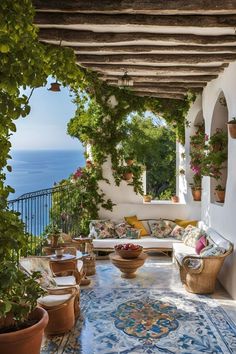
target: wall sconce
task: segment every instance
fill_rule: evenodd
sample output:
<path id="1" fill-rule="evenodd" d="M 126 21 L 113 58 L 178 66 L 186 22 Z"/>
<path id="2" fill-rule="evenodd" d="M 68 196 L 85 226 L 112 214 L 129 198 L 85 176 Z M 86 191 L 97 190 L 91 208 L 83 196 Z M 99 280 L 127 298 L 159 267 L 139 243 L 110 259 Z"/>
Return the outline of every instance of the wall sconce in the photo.
<path id="1" fill-rule="evenodd" d="M 122 87 L 128 87 L 133 86 L 133 81 L 131 77 L 129 76 L 127 71 L 125 71 L 123 77 L 122 75 L 121 79 L 118 80 L 118 85 Z"/>

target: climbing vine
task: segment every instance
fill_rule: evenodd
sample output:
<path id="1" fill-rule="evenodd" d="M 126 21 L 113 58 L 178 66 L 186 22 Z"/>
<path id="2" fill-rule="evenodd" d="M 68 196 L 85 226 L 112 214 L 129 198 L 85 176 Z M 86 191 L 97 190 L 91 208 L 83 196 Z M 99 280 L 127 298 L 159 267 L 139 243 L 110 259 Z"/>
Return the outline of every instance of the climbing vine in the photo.
<path id="1" fill-rule="evenodd" d="M 127 117 L 132 111 L 142 112 L 146 110 L 151 110 L 156 114 L 160 114 L 177 131 L 180 141 L 183 142 L 183 136 L 185 116 L 190 104 L 189 100 L 182 101 L 154 99 L 137 97 L 127 90 L 109 86 L 99 80 L 95 74 L 77 66 L 75 56 L 72 49 L 39 43 L 37 29 L 33 24 L 34 10 L 31 0 L 1 0 L 0 5 L 0 140 L 0 211 L 1 215 L 0 234 L 5 236 L 9 234 L 6 224 L 13 223 L 15 228 L 22 234 L 23 230 L 22 224 L 17 224 L 17 217 L 7 209 L 7 200 L 11 187 L 5 185 L 5 177 L 4 166 L 10 171 L 11 167 L 6 163 L 10 158 L 10 135 L 16 131 L 15 120 L 21 117 L 26 117 L 30 111 L 30 99 L 22 91 L 28 86 L 32 91 L 38 87 L 46 85 L 48 76 L 52 75 L 65 86 L 69 86 L 76 95 L 77 111 L 75 116 L 69 124 L 68 130 L 71 135 L 80 139 L 84 144 L 91 143 L 95 161 L 99 166 L 104 162 L 108 154 L 111 155 L 113 167 L 115 171 L 117 184 L 121 180 L 123 151 L 122 150 L 122 143 L 127 137 Z M 140 191 L 139 177 L 142 171 L 138 167 L 133 183 L 136 191 Z"/>

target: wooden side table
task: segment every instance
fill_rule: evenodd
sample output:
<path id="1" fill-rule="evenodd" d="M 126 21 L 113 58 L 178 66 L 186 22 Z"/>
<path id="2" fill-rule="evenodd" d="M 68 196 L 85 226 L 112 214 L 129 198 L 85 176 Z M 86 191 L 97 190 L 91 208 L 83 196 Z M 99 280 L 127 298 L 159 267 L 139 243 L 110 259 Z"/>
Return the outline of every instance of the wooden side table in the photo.
<path id="1" fill-rule="evenodd" d="M 93 252 L 93 246 L 92 239 L 88 238 L 84 238 L 78 237 L 80 238 L 74 238 L 72 241 L 73 243 L 77 249 L 78 250 L 83 253 L 84 252 L 88 254 L 82 257 L 84 271 L 87 276 L 94 275 L 96 272 L 96 265 L 95 256 Z"/>
<path id="2" fill-rule="evenodd" d="M 121 277 L 126 278 L 135 278 L 137 269 L 143 265 L 144 264 L 147 257 L 147 254 L 146 254 L 142 252 L 137 258 L 129 259 L 125 259 L 119 256 L 118 254 L 114 253 L 110 254 L 109 257 L 111 261 L 121 272 Z"/>

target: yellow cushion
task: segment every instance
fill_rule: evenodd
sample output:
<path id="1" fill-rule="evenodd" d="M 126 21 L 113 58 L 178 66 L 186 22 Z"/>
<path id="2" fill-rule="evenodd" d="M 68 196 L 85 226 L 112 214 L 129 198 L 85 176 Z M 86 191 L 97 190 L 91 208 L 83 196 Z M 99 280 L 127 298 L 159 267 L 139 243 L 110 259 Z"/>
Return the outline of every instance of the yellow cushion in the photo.
<path id="1" fill-rule="evenodd" d="M 178 225 L 184 228 L 186 228 L 188 225 L 197 226 L 198 221 L 196 220 L 189 220 L 175 219 L 174 222 Z"/>
<path id="2" fill-rule="evenodd" d="M 125 217 L 124 216 L 125 221 L 136 229 L 137 229 L 141 230 L 140 235 L 143 236 L 147 236 L 148 234 L 148 232 L 141 221 L 139 221 L 136 215 L 135 216 Z"/>

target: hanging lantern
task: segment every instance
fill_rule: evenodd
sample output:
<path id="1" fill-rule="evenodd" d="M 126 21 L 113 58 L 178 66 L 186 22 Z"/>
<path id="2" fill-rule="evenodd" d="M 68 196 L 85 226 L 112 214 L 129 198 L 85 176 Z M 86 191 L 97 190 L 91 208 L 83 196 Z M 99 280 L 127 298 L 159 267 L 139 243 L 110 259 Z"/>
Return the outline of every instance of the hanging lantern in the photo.
<path id="1" fill-rule="evenodd" d="M 58 84 L 57 80 L 56 82 L 51 83 L 51 86 L 48 90 L 55 92 L 60 92 L 61 91 L 60 86 L 61 86 L 59 82 Z"/>
<path id="2" fill-rule="evenodd" d="M 118 80 L 118 85 L 124 87 L 128 87 L 133 86 L 133 81 L 131 77 L 129 76 L 127 71 L 125 71 L 123 77 L 122 75 L 121 79 Z"/>

